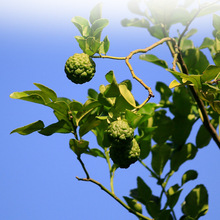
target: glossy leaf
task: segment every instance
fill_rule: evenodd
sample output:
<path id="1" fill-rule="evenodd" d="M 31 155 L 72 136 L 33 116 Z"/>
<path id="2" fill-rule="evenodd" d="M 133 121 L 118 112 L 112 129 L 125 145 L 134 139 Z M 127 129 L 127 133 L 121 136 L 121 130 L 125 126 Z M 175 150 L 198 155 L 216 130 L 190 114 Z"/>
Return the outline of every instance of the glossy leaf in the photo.
<path id="1" fill-rule="evenodd" d="M 194 117 L 193 119 L 189 119 L 189 117 L 176 116 L 172 121 L 173 122 L 172 139 L 173 143 L 178 146 L 180 146 L 184 145 L 191 132 L 192 128 L 192 127 L 195 122 Z"/>
<path id="2" fill-rule="evenodd" d="M 202 148 L 208 145 L 211 140 L 211 136 L 210 134 L 203 124 L 200 127 L 198 132 L 196 136 L 196 145 L 198 148 Z"/>
<path id="3" fill-rule="evenodd" d="M 154 25 L 156 26 L 152 26 L 148 28 L 148 30 L 152 36 L 158 38 L 159 39 L 161 39 L 165 36 L 164 35 L 163 31 L 160 25 Z"/>
<path id="4" fill-rule="evenodd" d="M 197 219 L 202 216 L 206 214 L 208 210 L 208 194 L 206 189 L 204 185 L 200 184 L 202 185 L 197 185 L 186 197 L 184 202 L 182 206 L 182 210 L 184 214 L 191 217 L 195 219 Z"/>
<path id="5" fill-rule="evenodd" d="M 167 192 L 167 196 L 168 198 L 167 203 L 171 209 L 172 208 L 176 205 L 176 202 L 177 204 L 179 198 L 182 191 L 182 188 L 181 190 L 178 184 L 174 184 L 176 185 L 170 187 Z"/>
<path id="6" fill-rule="evenodd" d="M 128 89 L 126 85 L 122 84 L 119 84 L 119 88 L 120 92 L 123 97 L 127 102 L 129 104 L 135 108 L 136 107 L 136 103 L 134 98 L 132 94 Z"/>
<path id="7" fill-rule="evenodd" d="M 142 213 L 142 208 L 141 204 L 137 202 L 137 200 L 124 196 L 123 197 L 127 203 L 129 207 L 133 210 L 137 212 Z"/>
<path id="8" fill-rule="evenodd" d="M 80 124 L 79 132 L 80 138 L 86 134 L 94 128 L 98 126 L 101 122 L 100 120 L 95 117 L 95 116 L 92 115 L 85 119 L 81 125 Z"/>
<path id="9" fill-rule="evenodd" d="M 106 158 L 104 153 L 98 149 L 97 148 L 93 148 L 91 149 L 87 149 L 89 150 L 84 153 L 95 157 L 97 157 Z"/>
<path id="10" fill-rule="evenodd" d="M 157 220 L 173 220 L 173 218 L 171 214 L 171 211 L 169 210 L 165 210 L 159 213 L 159 215 L 154 219 Z"/>
<path id="11" fill-rule="evenodd" d="M 159 145 L 159 144 L 153 146 L 151 152 L 152 150 L 152 160 L 151 164 L 154 171 L 159 175 L 161 175 L 163 171 L 164 167 L 168 161 L 170 157 L 171 153 L 171 149 L 170 146 L 164 143 L 164 144 Z"/>
<path id="12" fill-rule="evenodd" d="M 47 104 L 47 106 L 58 112 L 63 115 L 67 116 L 69 109 L 70 111 L 68 104 L 67 106 L 66 102 L 62 101 L 55 101 L 57 102 L 52 102 Z"/>
<path id="13" fill-rule="evenodd" d="M 102 18 L 102 3 L 97 4 L 92 10 L 91 10 L 89 18 L 90 23 L 92 24 L 97 20 L 101 18 Z"/>
<path id="14" fill-rule="evenodd" d="M 39 133 L 46 136 L 49 136 L 55 133 L 71 133 L 72 129 L 66 122 L 67 121 L 62 120 L 55 123 L 54 123 L 40 130 Z"/>
<path id="15" fill-rule="evenodd" d="M 88 149 L 89 142 L 82 139 L 81 140 L 71 139 L 70 138 L 69 145 L 70 147 L 77 156 L 79 156 L 83 153 L 85 153 Z"/>
<path id="16" fill-rule="evenodd" d="M 43 85 L 38 83 L 34 83 L 35 87 L 36 86 L 52 100 L 50 101 L 56 101 L 57 100 L 57 96 L 55 92 L 51 89 Z"/>
<path id="17" fill-rule="evenodd" d="M 166 61 L 160 59 L 156 56 L 152 54 L 143 54 L 145 55 L 141 55 L 138 57 L 142 60 L 144 60 L 155 64 L 164 68 L 168 68 L 168 65 Z"/>
<path id="18" fill-rule="evenodd" d="M 161 111 L 156 111 L 153 120 L 154 120 L 153 124 L 156 128 L 153 133 L 153 139 L 156 143 L 161 144 L 165 143 L 171 136 L 172 135 L 173 127 L 173 123 L 170 117 L 166 116 L 166 111 L 164 110 L 159 110 Z"/>
<path id="19" fill-rule="evenodd" d="M 101 43 L 101 45 L 99 49 L 99 54 L 107 54 L 108 51 L 110 46 L 110 42 L 108 38 L 108 37 L 107 35 Z"/>
<path id="20" fill-rule="evenodd" d="M 141 198 L 142 203 L 145 204 L 151 199 L 152 193 L 152 192 L 149 186 L 145 183 L 141 177 L 137 177 L 137 187 L 139 198 L 140 200 Z"/>
<path id="21" fill-rule="evenodd" d="M 19 99 L 27 101 L 36 103 L 45 105 L 46 103 L 46 102 L 43 96 L 44 96 L 43 92 L 41 91 L 33 91 L 35 90 L 31 91 L 17 92 L 12 92 L 14 93 L 10 94 L 10 98 L 17 99 Z"/>
<path id="22" fill-rule="evenodd" d="M 213 58 L 213 60 L 216 66 L 220 66 L 220 52 L 217 52 Z"/>
<path id="23" fill-rule="evenodd" d="M 176 80 L 173 80 L 169 85 L 169 86 L 170 89 L 183 85 Z"/>
<path id="24" fill-rule="evenodd" d="M 170 167 L 171 165 L 171 170 L 176 171 L 177 171 L 182 164 L 188 160 L 192 160 L 195 156 L 197 152 L 197 149 L 193 144 L 189 143 L 187 144 L 180 148 L 182 149 L 176 150 L 174 151 L 171 158 L 171 162 Z"/>
<path id="25" fill-rule="evenodd" d="M 213 50 L 214 44 L 215 46 L 215 41 L 214 40 L 207 37 L 205 37 L 200 47 L 200 49 L 209 48 L 211 50 Z"/>
<path id="26" fill-rule="evenodd" d="M 209 63 L 209 62 L 203 52 L 198 49 L 194 49 L 189 49 L 183 52 L 183 58 L 185 62 L 189 72 L 191 73 L 189 74 L 202 74 L 203 71 L 208 67 Z"/>
<path id="27" fill-rule="evenodd" d="M 201 82 L 205 82 L 214 80 L 219 74 L 220 72 L 220 66 L 218 66 L 210 65 L 203 73 L 201 77 Z"/>
<path id="28" fill-rule="evenodd" d="M 10 134 L 14 133 L 18 133 L 22 135 L 27 135 L 32 133 L 36 131 L 38 131 L 44 128 L 44 123 L 40 120 L 37 121 L 32 123 L 28 125 L 21 127 L 18 128 L 13 130 Z"/>
<path id="29" fill-rule="evenodd" d="M 71 19 L 73 20 L 71 20 L 74 25 L 76 26 L 79 31 L 80 31 L 81 35 L 86 37 L 89 36 L 91 30 L 90 29 L 90 25 L 88 20 L 80 16 L 75 16 L 75 17 Z"/>
<path id="30" fill-rule="evenodd" d="M 193 170 L 189 170 L 187 171 L 183 174 L 181 184 L 182 186 L 189 181 L 194 180 L 198 177 L 198 175 L 197 171 Z"/>
<path id="31" fill-rule="evenodd" d="M 82 110 L 83 106 L 83 104 L 79 102 L 74 100 L 74 102 L 73 100 L 70 104 L 69 102 L 69 107 L 71 111 L 73 111 L 77 112 Z"/>
<path id="32" fill-rule="evenodd" d="M 164 106 L 168 104 L 170 104 L 170 103 L 169 99 L 172 94 L 172 92 L 168 86 L 162 82 L 157 82 L 156 85 L 156 91 L 158 91 L 159 92 L 161 97 L 160 104 L 164 105 Z"/>
<path id="33" fill-rule="evenodd" d="M 109 21 L 106 19 L 101 18 L 95 21 L 94 22 L 91 27 L 92 33 L 92 37 L 93 35 L 96 39 L 100 40 L 101 33 L 104 28 L 109 24 Z"/>
<path id="34" fill-rule="evenodd" d="M 146 203 L 146 208 L 148 213 L 155 219 L 159 216 L 160 212 L 161 205 L 160 203 L 160 199 L 157 197 L 152 195 L 151 200 Z"/>
<path id="35" fill-rule="evenodd" d="M 151 150 L 151 136 L 152 136 L 151 134 L 153 130 L 154 129 L 150 128 L 148 129 L 152 131 L 148 131 L 150 132 L 144 135 L 146 136 L 141 137 L 140 139 L 136 138 L 138 142 L 140 149 L 141 149 L 140 158 L 140 159 L 144 160 L 143 159 L 147 158 Z"/>
<path id="36" fill-rule="evenodd" d="M 88 94 L 89 98 L 91 98 L 95 100 L 99 99 L 98 98 L 98 94 L 96 90 L 95 92 L 95 90 L 90 88 L 89 90 L 88 88 Z"/>

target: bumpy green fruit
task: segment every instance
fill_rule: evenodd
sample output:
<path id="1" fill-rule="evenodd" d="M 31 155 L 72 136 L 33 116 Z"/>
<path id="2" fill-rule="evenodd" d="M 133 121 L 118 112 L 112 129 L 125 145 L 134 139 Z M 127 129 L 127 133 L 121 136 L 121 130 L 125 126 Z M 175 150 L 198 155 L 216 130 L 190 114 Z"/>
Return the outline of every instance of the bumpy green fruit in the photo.
<path id="1" fill-rule="evenodd" d="M 108 127 L 106 131 L 110 141 L 117 144 L 118 143 L 122 144 L 124 143 L 128 143 L 133 139 L 134 135 L 134 129 L 131 128 L 126 120 L 117 120 L 113 122 L 108 126 Z"/>
<path id="2" fill-rule="evenodd" d="M 69 79 L 73 82 L 77 84 L 82 84 L 91 80 L 93 77 L 95 73 L 95 67 L 96 67 L 95 63 L 90 56 L 84 53 L 78 54 L 80 53 L 75 53 L 73 56 L 69 57 L 70 58 L 66 61 L 65 68 L 65 72 L 68 78 Z"/>
<path id="3" fill-rule="evenodd" d="M 123 145 L 113 144 L 110 148 L 110 156 L 114 163 L 118 165 L 121 168 L 128 168 L 129 166 L 137 161 L 140 155 L 140 148 L 136 140 L 134 139 L 128 144 Z"/>

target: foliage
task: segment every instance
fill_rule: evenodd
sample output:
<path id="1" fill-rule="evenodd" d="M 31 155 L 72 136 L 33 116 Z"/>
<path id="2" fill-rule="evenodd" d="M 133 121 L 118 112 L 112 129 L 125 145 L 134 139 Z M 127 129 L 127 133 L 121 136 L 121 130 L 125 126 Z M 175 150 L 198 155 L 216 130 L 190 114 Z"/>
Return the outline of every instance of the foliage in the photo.
<path id="1" fill-rule="evenodd" d="M 131 0 L 128 5 L 131 12 L 139 16 L 140 18 L 122 20 L 122 25 L 126 27 L 132 26 L 146 28 L 153 37 L 160 39 L 156 43 L 146 48 L 133 51 L 126 57 L 106 56 L 110 44 L 107 36 L 101 41 L 102 30 L 108 25 L 108 20 L 102 17 L 100 3 L 90 13 L 89 21 L 79 16 L 74 17 L 72 21 L 82 36 L 75 37 L 81 49 L 91 59 L 100 58 L 121 60 L 125 62 L 134 79 L 138 81 L 148 92 L 148 98 L 140 105 L 132 93 L 132 83 L 129 79 L 118 83 L 112 70 L 105 75 L 108 85 L 100 85 L 99 92 L 89 88 L 87 101 L 83 103 L 67 98 L 59 98 L 53 90 L 39 83 L 33 83 L 40 90 L 33 90 L 12 93 L 10 97 L 40 104 L 51 108 L 57 119 L 55 123 L 47 126 L 40 120 L 16 129 L 11 132 L 26 135 L 36 131 L 43 135 L 49 136 L 55 133 L 72 133 L 74 138 L 70 139 L 69 146 L 76 155 L 87 177 L 77 179 L 91 182 L 99 186 L 125 208 L 140 219 L 171 220 L 176 220 L 175 207 L 185 186 L 188 182 L 197 179 L 198 173 L 194 170 L 188 170 L 182 175 L 181 184 L 177 183 L 167 188 L 169 181 L 184 163 L 195 158 L 200 149 L 209 145 L 212 138 L 220 149 L 220 138 L 216 131 L 219 122 L 220 102 L 220 16 L 213 14 L 213 39 L 205 37 L 200 47 L 195 47 L 190 37 L 196 33 L 195 29 L 188 30 L 191 23 L 196 17 L 212 13 L 220 9 L 220 5 L 216 2 L 199 6 L 199 10 L 191 8 L 193 1 L 184 0 L 181 4 L 174 0 L 165 1 L 158 4 L 158 0 L 145 1 L 147 10 L 140 8 L 138 0 Z M 161 192 L 158 196 L 153 194 L 152 187 L 148 186 L 141 177 L 137 177 L 137 188 L 130 190 L 130 196 L 124 196 L 125 203 L 115 196 L 113 182 L 114 174 L 118 168 L 126 168 L 138 161 L 143 165 L 161 188 Z M 140 59 L 156 64 L 165 69 L 173 75 L 174 79 L 168 86 L 162 82 L 156 82 L 156 89 L 160 95 L 160 103 L 148 102 L 153 96 L 151 88 L 138 78 L 129 62 L 133 55 L 138 53 L 145 53 L 140 55 Z M 198 219 L 206 214 L 208 210 L 208 194 L 205 185 L 201 184 L 194 187 L 182 202 L 182 213 L 181 220 Z M 103 158 L 109 164 L 111 191 L 90 177 L 81 158 L 82 153 Z M 173 57 L 173 66 L 169 67 L 166 61 L 162 60 L 153 54 L 145 54 L 164 43 L 166 43 Z M 82 138 L 89 132 L 93 132 L 97 140 L 98 148 L 89 148 L 89 141 Z M 194 124 L 199 120 L 202 122 L 195 138 L 195 143 L 187 142 Z M 170 28 L 179 22 L 184 28 L 183 32 L 173 37 L 169 36 Z M 203 51 L 207 47 L 213 60 L 211 65 Z M 151 156 L 151 165 L 146 165 L 143 160 Z M 147 210 L 148 216 L 142 214 L 143 207 Z"/>

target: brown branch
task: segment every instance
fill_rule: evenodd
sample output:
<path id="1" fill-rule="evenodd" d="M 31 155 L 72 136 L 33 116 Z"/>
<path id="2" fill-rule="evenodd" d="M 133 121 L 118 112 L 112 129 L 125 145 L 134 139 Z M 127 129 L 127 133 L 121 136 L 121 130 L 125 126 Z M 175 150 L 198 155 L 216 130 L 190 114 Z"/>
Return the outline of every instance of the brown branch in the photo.
<path id="1" fill-rule="evenodd" d="M 189 86 L 189 88 L 194 98 L 197 103 L 198 106 L 201 111 L 203 118 L 203 120 L 202 121 L 205 127 L 208 131 L 219 148 L 220 150 L 220 138 L 217 133 L 216 130 L 211 123 L 203 102 L 198 96 L 193 86 Z M 178 57 L 179 62 L 182 68 L 183 73 L 189 75 L 187 67 L 182 57 L 181 52 L 179 52 Z"/>

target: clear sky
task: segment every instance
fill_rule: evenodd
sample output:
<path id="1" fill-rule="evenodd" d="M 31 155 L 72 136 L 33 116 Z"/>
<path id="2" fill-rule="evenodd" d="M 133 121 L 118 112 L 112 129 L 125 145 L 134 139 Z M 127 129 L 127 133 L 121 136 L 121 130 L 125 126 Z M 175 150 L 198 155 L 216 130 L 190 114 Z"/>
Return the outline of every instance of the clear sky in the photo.
<path id="1" fill-rule="evenodd" d="M 97 71 L 93 80 L 84 85 L 74 85 L 66 77 L 64 71 L 64 65 L 67 58 L 77 52 L 81 52 L 74 37 L 80 33 L 71 22 L 71 18 L 75 16 L 82 16 L 88 19 L 90 10 L 100 1 L 94 0 L 89 1 L 81 0 L 9 0 L 1 3 L 0 12 L 0 27 L 1 31 L 0 38 L 1 45 L 0 50 L 0 79 L 1 85 L 0 89 L 2 102 L 0 110 L 1 116 L 0 165 L 0 220 L 84 220 L 91 219 L 102 220 L 132 220 L 137 219 L 96 186 L 91 183 L 78 182 L 74 176 L 85 177 L 80 165 L 68 145 L 71 135 L 57 134 L 47 137 L 41 135 L 36 132 L 27 136 L 23 136 L 16 134 L 8 135 L 14 129 L 41 119 L 47 125 L 56 121 L 51 110 L 36 104 L 18 100 L 9 99 L 10 92 L 36 89 L 32 83 L 41 83 L 53 89 L 60 96 L 85 102 L 88 88 L 93 88 L 97 90 L 100 84 L 106 84 L 104 75 L 110 70 L 114 70 L 116 78 L 119 82 L 124 79 L 131 79 L 130 73 L 123 61 L 102 60 L 96 60 Z M 103 32 L 103 36 L 108 35 L 111 44 L 108 54 L 116 56 L 127 56 L 133 49 L 144 48 L 157 41 L 150 37 L 146 30 L 135 28 L 125 28 L 120 25 L 120 21 L 125 17 L 132 18 L 136 17 L 128 11 L 125 0 L 110 1 L 106 0 L 103 5 L 103 17 L 109 19 L 110 23 Z M 199 172 L 198 180 L 189 182 L 180 199 L 181 203 L 191 189 L 198 184 L 204 184 L 209 192 L 209 200 L 210 208 L 208 213 L 203 219 L 216 219 L 220 214 L 219 206 L 220 202 L 220 178 L 218 168 L 220 167 L 219 150 L 213 141 L 209 146 L 199 151 L 197 158 L 184 164 L 170 183 L 180 183 L 182 174 L 189 169 L 194 169 Z M 117 170 L 115 178 L 115 192 L 120 197 L 129 195 L 129 190 L 136 187 L 136 177 L 141 176 L 150 186 L 154 186 L 153 191 L 158 192 L 157 186 L 145 169 L 136 163 L 127 170 Z M 173 80 L 172 76 L 161 68 L 139 60 L 137 55 L 133 62 L 134 68 L 138 75 L 151 86 L 156 96 L 152 101 L 159 102 L 159 95 L 154 89 L 156 81 L 160 80 L 168 84 Z M 107 165 L 103 159 L 99 159 L 88 156 L 82 156 L 92 178 L 109 188 L 109 177 Z M 196 47 L 200 45 L 205 36 L 211 37 L 212 27 L 211 17 L 209 16 L 193 23 L 193 27 L 198 26 L 198 32 L 194 38 Z M 146 98 L 145 90 L 134 81 L 134 96 L 140 102 Z M 154 52 L 164 59 L 171 55 L 164 46 Z M 89 134 L 85 136 L 90 142 L 90 147 L 98 147 L 93 136 Z M 195 133 L 192 133 L 190 141 L 195 142 Z M 168 65 L 172 66 L 172 60 L 168 57 Z M 175 210 L 180 214 L 180 204 Z M 150 163 L 149 157 L 145 162 Z M 198 128 L 199 124 L 195 126 L 195 130 Z"/>

